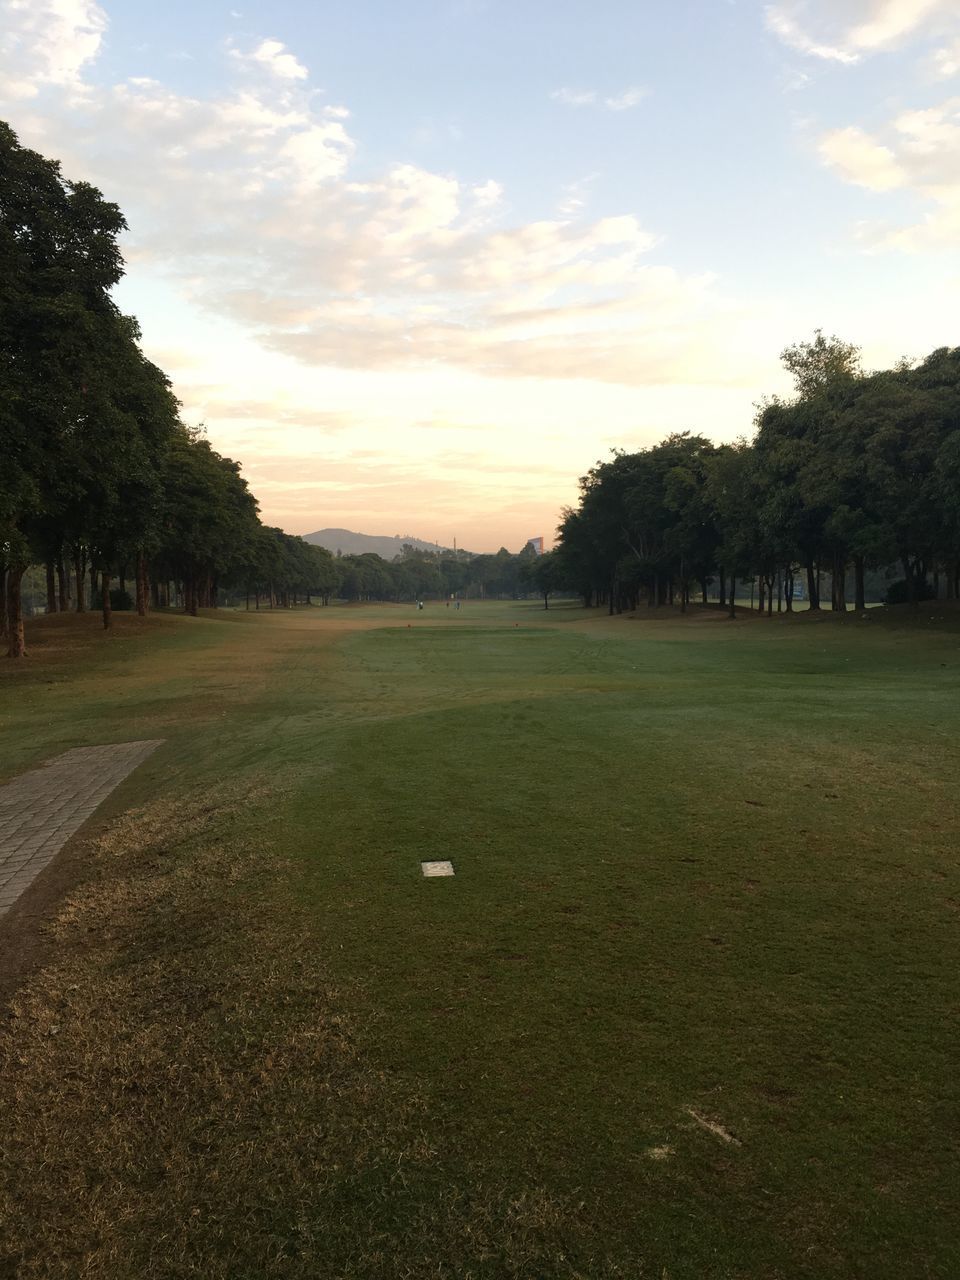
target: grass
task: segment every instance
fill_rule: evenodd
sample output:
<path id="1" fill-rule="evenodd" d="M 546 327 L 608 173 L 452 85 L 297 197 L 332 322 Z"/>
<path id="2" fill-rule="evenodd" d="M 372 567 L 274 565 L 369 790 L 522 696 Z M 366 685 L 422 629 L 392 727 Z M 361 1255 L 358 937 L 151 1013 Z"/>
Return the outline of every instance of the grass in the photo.
<path id="1" fill-rule="evenodd" d="M 23 981 L 0 1032 L 0 1103 L 4 1110 L 1 1275 L 122 1277 L 465 1277 L 845 1278 L 952 1277 L 960 1272 L 957 1032 L 960 617 L 943 609 L 727 621 L 700 610 L 609 618 L 575 608 L 469 604 L 461 613 L 388 607 L 118 621 L 116 636 L 98 638 L 94 620 L 52 619 L 36 625 L 29 664 L 1 672 L 0 778 L 73 745 L 157 736 L 167 743 L 117 791 L 83 849 L 82 874 L 51 920 L 45 963 Z M 453 858 L 454 879 L 423 880 L 420 860 Z"/>

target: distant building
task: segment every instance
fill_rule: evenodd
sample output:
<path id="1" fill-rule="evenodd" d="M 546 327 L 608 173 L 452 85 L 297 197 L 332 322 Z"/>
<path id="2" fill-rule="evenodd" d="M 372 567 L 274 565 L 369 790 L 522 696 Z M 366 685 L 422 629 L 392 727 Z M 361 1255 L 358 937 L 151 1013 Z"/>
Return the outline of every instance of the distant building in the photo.
<path id="1" fill-rule="evenodd" d="M 537 555 L 544 555 L 544 536 L 538 536 L 528 539 L 524 549 L 532 548 Z"/>

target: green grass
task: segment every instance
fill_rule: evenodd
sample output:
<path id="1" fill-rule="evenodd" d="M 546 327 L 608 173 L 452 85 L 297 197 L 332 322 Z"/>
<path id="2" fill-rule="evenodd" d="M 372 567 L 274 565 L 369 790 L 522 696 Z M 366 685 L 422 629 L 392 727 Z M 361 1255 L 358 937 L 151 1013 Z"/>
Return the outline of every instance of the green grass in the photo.
<path id="1" fill-rule="evenodd" d="M 950 1277 L 960 1274 L 957 1047 L 960 616 L 936 606 L 905 613 L 724 621 L 695 609 L 684 621 L 665 610 L 612 619 L 571 606 L 469 605 L 461 612 L 375 607 L 161 620 L 102 640 L 54 619 L 24 671 L 3 671 L 0 773 L 5 777 L 68 746 L 133 736 L 164 736 L 167 745 L 113 797 L 111 812 L 181 794 L 190 813 L 224 786 L 240 786 L 197 843 L 167 815 L 181 876 L 236 844 L 240 871 L 222 896 L 209 879 L 196 907 L 147 905 L 137 930 L 113 932 L 111 974 L 197 950 L 203 972 L 235 973 L 253 900 L 268 941 L 242 963 L 252 1006 L 243 1043 L 287 1033 L 265 992 L 293 953 L 322 968 L 327 1014 L 349 1021 L 357 1064 L 329 1162 L 362 1171 L 308 1195 L 298 1174 L 275 1171 L 270 1213 L 248 1207 L 242 1220 L 213 1195 L 221 1227 L 172 1237 L 149 1272 L 135 1240 L 151 1229 L 139 1210 L 108 1229 L 89 1275 L 369 1276 L 798 1277 Z M 294 1150 L 333 1107 L 304 1066 L 271 1086 L 292 1100 L 285 1120 L 252 1118 L 185 1160 L 183 1177 L 200 1181 L 255 1146 L 269 1166 L 279 1148 Z M 231 1062 L 242 1052 L 232 1022 L 191 1043 L 198 1062 Z M 188 1016 L 176 992 L 130 1017 L 153 1026 Z M 40 1196 L 53 1174 L 19 1151 L 16 1170 Z M 105 1129 L 96 1159 L 124 1167 L 123 1142 Z M 455 879 L 423 880 L 419 861 L 451 857 Z M 22 1274 L 45 1275 L 42 1244 L 22 1243 Z M 300 1251 L 278 1263 L 275 1246 L 302 1217 Z M 63 934 L 78 963 L 91 943 L 75 923 Z M 42 1090 L 26 1105 L 29 1124 L 39 1124 Z M 736 1138 L 728 1143 L 696 1121 L 692 1111 Z M 100 858 L 99 885 L 121 873 Z M 390 1115 L 409 1116 L 402 1136 L 390 1129 Z"/>

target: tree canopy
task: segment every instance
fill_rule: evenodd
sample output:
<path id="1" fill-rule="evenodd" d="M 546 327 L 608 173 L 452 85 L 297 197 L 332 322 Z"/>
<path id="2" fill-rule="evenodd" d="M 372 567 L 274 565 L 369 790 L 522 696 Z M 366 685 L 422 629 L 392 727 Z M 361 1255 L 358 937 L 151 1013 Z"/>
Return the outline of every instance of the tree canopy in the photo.
<path id="1" fill-rule="evenodd" d="M 616 452 L 581 478 L 579 506 L 563 513 L 556 559 L 563 584 L 577 590 L 587 604 L 605 602 L 611 612 L 635 607 L 643 594 L 652 605 L 678 600 L 684 608 L 696 586 L 706 601 L 708 582 L 719 581 L 719 602 L 734 610 L 738 577 L 759 583 L 761 608 L 773 609 L 774 591 L 790 610 L 797 583 L 803 582 L 811 608 L 819 610 L 822 575 L 830 580 L 832 608 L 847 608 L 847 571 L 854 570 L 854 605 L 863 608 L 866 573 L 897 563 L 903 572 L 905 599 L 916 601 L 932 589 L 954 598 L 960 595 L 960 537 L 958 533 L 960 433 L 960 349 L 939 349 L 919 363 L 865 374 L 857 347 L 817 331 L 811 341 L 794 344 L 781 355 L 795 382 L 795 398 L 766 400 L 758 409 L 754 440 L 719 446 L 690 432 L 671 435 L 654 447 L 634 453 Z"/>
<path id="2" fill-rule="evenodd" d="M 101 605 L 105 627 L 111 624 L 111 582 L 134 578 L 137 610 L 176 598 L 188 612 L 216 604 L 221 587 L 229 585 L 267 594 L 271 603 L 313 591 L 328 600 L 339 579 L 330 556 L 277 529 L 264 529 L 238 463 L 217 453 L 200 432 L 183 424 L 168 378 L 141 352 L 138 323 L 118 311 L 111 292 L 124 272 L 117 238 L 125 225 L 121 212 L 92 186 L 65 180 L 57 163 L 21 146 L 9 126 L 0 122 L 0 515 L 0 625 L 12 657 L 24 656 L 20 581 L 30 563 L 46 565 L 48 611 Z"/>

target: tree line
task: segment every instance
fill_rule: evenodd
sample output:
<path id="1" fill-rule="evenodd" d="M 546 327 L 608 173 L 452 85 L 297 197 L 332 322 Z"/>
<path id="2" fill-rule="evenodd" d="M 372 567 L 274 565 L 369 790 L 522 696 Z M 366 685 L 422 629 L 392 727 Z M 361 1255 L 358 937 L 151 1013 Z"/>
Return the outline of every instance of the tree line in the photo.
<path id="1" fill-rule="evenodd" d="M 755 438 L 717 446 L 701 435 L 683 431 L 639 452 L 616 451 L 581 478 L 579 505 L 564 511 L 555 551 L 537 563 L 533 575 L 541 590 L 572 589 L 588 604 L 606 604 L 610 612 L 677 602 L 683 610 L 697 592 L 705 604 L 714 583 L 721 606 L 734 613 L 738 580 L 758 584 L 760 609 L 791 608 L 800 583 L 811 610 L 825 606 L 820 586 L 828 581 L 830 608 L 865 607 L 867 574 L 896 565 L 902 576 L 890 598 L 912 602 L 931 597 L 960 598 L 960 348 L 936 350 L 920 362 L 902 362 L 892 369 L 865 373 L 857 347 L 817 331 L 811 341 L 796 343 L 781 354 L 796 388 L 792 398 L 771 397 L 758 407 Z"/>
<path id="2" fill-rule="evenodd" d="M 683 431 L 639 452 L 616 451 L 581 478 L 579 505 L 564 511 L 555 551 L 538 557 L 532 547 L 480 556 L 407 547 L 390 563 L 375 554 L 338 556 L 263 523 L 238 463 L 215 452 L 201 431 L 183 424 L 168 378 L 140 350 L 137 321 L 119 311 L 111 295 L 124 270 L 117 239 L 126 226 L 119 208 L 88 183 L 66 181 L 57 163 L 21 146 L 9 126 L 0 122 L 0 628 L 13 658 L 24 655 L 22 581 L 28 566 L 43 565 L 47 611 L 100 609 L 107 628 L 114 607 L 178 606 L 193 614 L 232 594 L 258 609 L 340 597 L 353 601 L 507 597 L 568 591 L 612 612 L 679 601 L 681 609 L 715 586 L 720 605 L 735 610 L 738 581 L 758 583 L 761 609 L 791 608 L 800 582 L 811 609 L 822 608 L 821 585 L 827 581 L 831 608 L 846 609 L 850 573 L 855 607 L 863 608 L 868 573 L 898 564 L 903 598 L 915 602 L 930 594 L 960 598 L 960 349 L 939 349 L 921 361 L 866 374 L 857 347 L 821 333 L 782 352 L 795 386 L 792 398 L 771 397 L 758 408 L 755 438 L 717 447 L 702 435 Z"/>
<path id="3" fill-rule="evenodd" d="M 389 562 L 373 552 L 340 556 L 334 561 L 334 571 L 339 574 L 338 595 L 348 601 L 381 601 L 440 600 L 454 597 L 484 599 L 512 599 L 526 594 L 529 590 L 531 565 L 537 560 L 537 553 L 528 545 L 515 554 L 502 547 L 496 554 L 478 554 L 439 548 L 434 552 L 404 544 L 399 555 Z"/>
<path id="4" fill-rule="evenodd" d="M 24 656 L 21 583 L 30 564 L 45 566 L 47 612 L 100 608 L 108 628 L 113 607 L 130 601 L 141 615 L 152 605 L 178 604 L 191 613 L 214 604 L 225 585 L 277 604 L 314 592 L 328 599 L 338 580 L 330 553 L 260 522 L 257 503 L 235 462 L 217 453 L 199 430 L 184 425 L 167 376 L 140 351 L 137 321 L 119 311 L 110 293 L 124 272 L 117 238 L 126 225 L 119 208 L 88 183 L 66 181 L 57 163 L 21 146 L 12 129 L 0 121 L 0 627 L 12 657 Z"/>

